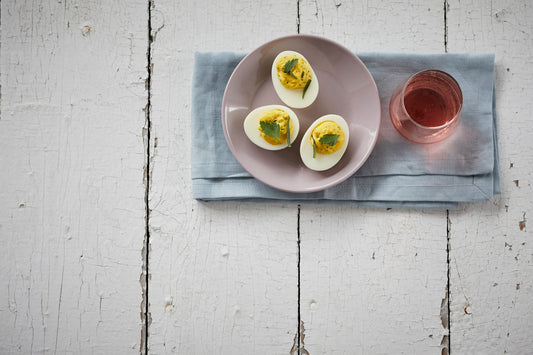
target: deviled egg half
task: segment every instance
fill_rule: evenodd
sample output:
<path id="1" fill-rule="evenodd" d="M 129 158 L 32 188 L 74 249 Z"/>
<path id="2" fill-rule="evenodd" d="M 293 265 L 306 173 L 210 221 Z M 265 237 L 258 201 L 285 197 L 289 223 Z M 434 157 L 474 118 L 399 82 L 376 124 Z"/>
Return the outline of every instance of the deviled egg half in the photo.
<path id="1" fill-rule="evenodd" d="M 349 141 L 349 128 L 347 123 L 341 116 L 334 114 L 328 114 L 317 119 L 308 129 L 302 138 L 300 149 L 300 153 L 303 163 L 309 168 L 316 171 L 323 171 L 331 168 L 338 163 L 345 152 Z"/>
<path id="2" fill-rule="evenodd" d="M 297 136 L 300 128 L 298 119 L 296 115 L 290 108 L 280 105 L 268 105 L 259 107 L 250 112 L 244 120 L 244 129 L 246 134 L 251 141 L 258 146 L 264 149 L 271 150 L 280 150 L 290 146 Z"/>
<path id="3" fill-rule="evenodd" d="M 307 107 L 313 103 L 318 95 L 319 85 L 316 75 L 309 63 L 304 56 L 297 52 L 288 50 L 282 52 L 277 55 L 273 62 L 271 72 L 273 85 L 276 92 L 280 99 L 287 105 L 293 108 L 303 108 Z"/>

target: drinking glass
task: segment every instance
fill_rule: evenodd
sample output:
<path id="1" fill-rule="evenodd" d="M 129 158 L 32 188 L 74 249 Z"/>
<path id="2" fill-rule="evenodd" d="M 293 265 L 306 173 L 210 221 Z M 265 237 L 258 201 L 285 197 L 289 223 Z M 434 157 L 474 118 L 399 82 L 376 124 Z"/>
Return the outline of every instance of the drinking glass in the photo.
<path id="1" fill-rule="evenodd" d="M 415 143 L 434 143 L 449 137 L 455 130 L 460 122 L 463 99 L 461 88 L 455 79 L 450 75 L 442 71 L 433 69 L 421 71 L 413 75 L 395 90 L 391 98 L 389 109 L 390 117 L 393 125 L 402 136 Z"/>

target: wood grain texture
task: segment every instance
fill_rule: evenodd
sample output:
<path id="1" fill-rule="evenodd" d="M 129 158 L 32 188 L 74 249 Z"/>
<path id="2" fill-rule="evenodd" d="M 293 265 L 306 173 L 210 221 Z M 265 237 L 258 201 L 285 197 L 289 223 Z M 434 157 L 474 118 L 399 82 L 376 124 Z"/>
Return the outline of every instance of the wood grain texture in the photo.
<path id="1" fill-rule="evenodd" d="M 451 227 L 451 343 L 452 354 L 478 354 L 529 354 L 533 348 L 533 311 L 531 307 L 533 296 L 533 233 L 528 221 L 533 212 L 533 192 L 532 188 L 533 170 L 533 129 L 531 124 L 533 88 L 532 60 L 533 56 L 533 26 L 531 22 L 533 15 L 533 3 L 525 1 L 507 1 L 500 0 L 491 2 L 449 1 L 448 22 L 448 47 L 450 51 L 489 52 L 495 53 L 496 68 L 495 79 L 502 189 L 502 195 L 491 202 L 464 206 L 461 210 L 450 213 Z"/>
<path id="2" fill-rule="evenodd" d="M 252 1 L 189 1 L 181 2 L 156 0 L 152 9 L 155 40 L 152 44 L 152 62 L 151 117 L 153 145 L 150 198 L 150 282 L 149 287 L 151 323 L 149 335 L 149 353 L 210 354 L 269 354 L 288 353 L 292 346 L 297 327 L 297 207 L 293 205 L 234 203 L 202 203 L 192 200 L 190 168 L 190 122 L 191 84 L 195 51 L 229 51 L 248 52 L 266 41 L 281 35 L 296 33 L 297 6 L 295 1 L 256 2 Z M 282 8 L 285 16 L 276 16 Z"/>
<path id="3" fill-rule="evenodd" d="M 5 255 L 0 261 L 0 315 L 6 324 L 0 335 L 0 353 L 141 353 L 147 336 L 149 353 L 210 354 L 295 354 L 299 326 L 301 354 L 344 354 L 435 353 L 470 354 L 529 353 L 533 347 L 533 243 L 531 234 L 533 157 L 532 98 L 533 6 L 527 1 L 491 0 L 404 1 L 278 0 L 260 3 L 251 0 L 195 1 L 33 1 L 1 2 L 0 117 L 0 245 Z M 233 203 L 200 203 L 192 199 L 190 177 L 190 107 L 194 51 L 248 51 L 276 37 L 299 32 L 328 37 L 358 51 L 441 53 L 446 52 L 496 53 L 496 93 L 502 185 L 502 195 L 486 203 L 465 204 L 457 211 L 440 211 L 394 210 L 334 206 Z M 146 232 L 145 175 L 149 157 L 149 236 Z M 143 298 L 149 302 L 148 334 L 143 333 Z M 148 294 L 142 287 L 143 266 L 149 266 Z M 450 274 L 450 330 L 448 326 L 447 270 Z M 151 243 L 143 250 L 145 238 Z"/>
<path id="4" fill-rule="evenodd" d="M 443 2 L 434 0 L 428 1 L 411 1 L 385 2 L 377 0 L 358 1 L 324 0 L 301 0 L 299 5 L 300 11 L 300 32 L 325 36 L 340 43 L 344 44 L 354 51 L 403 52 L 444 53 L 444 21 Z"/>
<path id="5" fill-rule="evenodd" d="M 428 212 L 361 208 L 301 206 L 301 319 L 304 329 L 304 349 L 311 354 L 379 354 L 402 353 L 411 354 L 438 353 L 447 346 L 447 232 L 446 211 Z M 368 52 L 372 51 L 438 53 L 444 53 L 444 15 L 441 1 L 425 1 L 384 3 L 379 1 L 356 2 L 336 1 L 304 1 L 300 4 L 301 14 L 301 32 L 321 35 L 338 41 L 354 51 Z"/>
<path id="6" fill-rule="evenodd" d="M 141 336 L 140 316 L 142 296 L 139 280 L 142 270 L 142 249 L 145 229 L 143 171 L 144 160 L 143 127 L 145 123 L 146 36 L 147 10 L 144 1 L 88 2 L 54 1 L 47 2 L 1 1 L 1 55 L 0 178 L 0 246 L 4 254 L 0 261 L 0 315 L 4 323 L 0 336 L 0 353 L 123 353 L 139 351 Z"/>
<path id="7" fill-rule="evenodd" d="M 311 354 L 345 354 L 440 353 L 442 339 L 448 334 L 445 317 L 447 310 L 441 315 L 446 296 L 446 224 L 441 212 L 423 213 L 419 211 L 381 211 L 377 210 L 339 207 L 322 211 L 318 209 L 302 208 L 301 227 L 302 250 L 301 273 L 301 318 L 305 331 L 305 349 Z"/>

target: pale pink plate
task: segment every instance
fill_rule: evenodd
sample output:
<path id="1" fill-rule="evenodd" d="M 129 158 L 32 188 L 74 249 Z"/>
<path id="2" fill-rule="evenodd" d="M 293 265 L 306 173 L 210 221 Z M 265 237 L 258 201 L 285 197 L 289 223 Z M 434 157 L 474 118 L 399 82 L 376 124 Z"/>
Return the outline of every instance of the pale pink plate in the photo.
<path id="1" fill-rule="evenodd" d="M 376 85 L 370 73 L 361 60 L 346 48 L 330 40 L 310 35 L 294 35 L 280 38 L 264 44 L 246 56 L 239 64 L 229 79 L 222 102 L 222 124 L 226 140 L 231 151 L 242 167 L 257 179 L 274 188 L 286 191 L 299 193 L 318 191 L 331 187 L 345 180 L 356 172 L 364 163 L 372 152 L 378 136 L 381 115 L 379 95 Z M 258 147 L 247 138 L 243 128 L 243 122 L 248 113 L 259 106 L 274 104 L 284 105 L 275 92 L 272 84 L 271 73 L 271 65 L 277 54 L 284 50 L 292 50 L 300 53 L 307 59 L 314 70 L 319 82 L 319 93 L 315 102 L 306 109 L 293 109 L 300 121 L 300 133 L 292 147 L 278 151 L 269 151 Z M 325 114 L 337 114 L 343 116 L 349 125 L 350 137 L 346 152 L 339 162 L 331 169 L 321 172 L 310 170 L 303 163 L 300 157 L 300 142 L 303 135 L 312 122 Z"/>

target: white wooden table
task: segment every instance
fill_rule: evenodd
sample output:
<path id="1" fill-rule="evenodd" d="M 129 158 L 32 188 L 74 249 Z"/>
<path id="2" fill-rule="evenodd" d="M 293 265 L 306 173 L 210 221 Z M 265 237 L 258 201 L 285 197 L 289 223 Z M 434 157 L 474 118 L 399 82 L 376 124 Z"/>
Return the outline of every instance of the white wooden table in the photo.
<path id="1" fill-rule="evenodd" d="M 16 1 L 1 1 L 0 192 L 0 317 L 4 324 L 0 333 L 0 354 L 20 353 L 279 354 L 301 354 L 442 354 L 525 354 L 533 352 L 533 234 L 529 225 L 533 214 L 533 20 L 532 1 L 415 0 L 411 1 L 352 0 L 199 1 L 148 0 L 86 1 L 70 0 Z M 275 37 L 300 32 L 328 37 L 356 51 L 435 53 L 456 52 L 496 54 L 496 90 L 502 194 L 488 202 L 461 205 L 457 211 L 432 211 L 237 203 L 199 203 L 191 198 L 190 159 L 190 113 L 193 54 L 199 50 L 246 52 Z"/>

